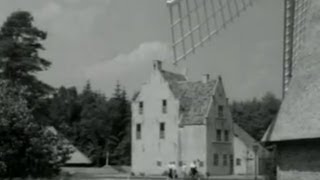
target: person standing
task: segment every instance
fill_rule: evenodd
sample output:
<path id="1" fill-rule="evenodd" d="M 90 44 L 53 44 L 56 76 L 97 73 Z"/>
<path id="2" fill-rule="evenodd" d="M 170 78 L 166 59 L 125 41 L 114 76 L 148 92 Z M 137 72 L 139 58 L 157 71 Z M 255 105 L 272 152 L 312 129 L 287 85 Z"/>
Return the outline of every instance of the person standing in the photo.
<path id="1" fill-rule="evenodd" d="M 173 178 L 173 168 L 172 163 L 171 161 L 168 165 L 168 178 L 171 179 Z"/>
<path id="2" fill-rule="evenodd" d="M 197 174 L 197 170 L 196 163 L 194 160 L 190 165 L 191 177 L 194 178 L 195 178 Z"/>
<path id="3" fill-rule="evenodd" d="M 183 178 L 186 178 L 187 176 L 187 167 L 185 163 L 183 163 L 182 168 L 182 172 Z"/>
<path id="4" fill-rule="evenodd" d="M 176 167 L 175 162 L 172 162 L 172 166 L 173 178 L 177 178 L 177 171 Z"/>

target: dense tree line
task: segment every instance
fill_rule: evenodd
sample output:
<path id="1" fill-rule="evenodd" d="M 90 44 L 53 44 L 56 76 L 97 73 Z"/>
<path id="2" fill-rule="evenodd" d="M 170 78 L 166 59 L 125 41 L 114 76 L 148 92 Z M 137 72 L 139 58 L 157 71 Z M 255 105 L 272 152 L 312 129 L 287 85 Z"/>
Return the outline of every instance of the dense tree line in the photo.
<path id="1" fill-rule="evenodd" d="M 105 165 L 107 157 L 109 161 L 109 164 L 118 165 L 130 165 L 130 146 L 130 119 L 131 115 L 130 110 L 130 104 L 126 96 L 126 91 L 120 87 L 119 82 L 116 86 L 115 91 L 112 97 L 108 99 L 102 94 L 92 90 L 89 82 L 88 81 L 81 93 L 78 93 L 75 87 L 70 88 L 60 87 L 52 99 L 50 99 L 48 103 L 49 115 L 49 124 L 54 126 L 72 142 L 77 147 L 85 154 L 92 159 L 94 165 L 101 166 Z"/>
<path id="2" fill-rule="evenodd" d="M 270 124 L 276 117 L 280 107 L 281 101 L 277 98 L 272 93 L 268 92 L 260 99 L 253 98 L 252 100 L 242 101 L 234 101 L 231 105 L 231 110 L 234 122 L 236 123 L 245 130 L 253 137 L 257 140 L 261 140 L 265 132 Z"/>

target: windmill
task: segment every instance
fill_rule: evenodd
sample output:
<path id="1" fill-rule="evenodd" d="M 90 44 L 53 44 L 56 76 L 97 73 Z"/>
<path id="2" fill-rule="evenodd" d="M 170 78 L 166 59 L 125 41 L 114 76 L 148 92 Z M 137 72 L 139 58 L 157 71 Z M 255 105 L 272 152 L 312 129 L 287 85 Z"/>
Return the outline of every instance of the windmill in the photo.
<path id="1" fill-rule="evenodd" d="M 170 24 L 174 64 L 178 64 L 180 60 L 185 60 L 190 55 L 205 44 L 209 40 L 213 39 L 236 19 L 240 17 L 242 13 L 255 4 L 257 0 L 166 0 L 170 15 Z M 306 14 L 310 5 L 310 1 L 306 0 L 284 0 L 284 24 L 283 47 L 283 67 L 282 86 L 283 98 L 288 88 L 288 86 L 292 77 L 293 71 L 292 71 L 305 38 L 306 23 Z"/>

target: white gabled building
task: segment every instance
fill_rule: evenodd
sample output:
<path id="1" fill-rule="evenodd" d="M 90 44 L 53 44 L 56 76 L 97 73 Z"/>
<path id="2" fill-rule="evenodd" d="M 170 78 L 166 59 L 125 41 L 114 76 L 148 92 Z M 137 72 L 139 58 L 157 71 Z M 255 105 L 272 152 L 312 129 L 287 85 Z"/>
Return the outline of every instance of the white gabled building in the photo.
<path id="1" fill-rule="evenodd" d="M 185 75 L 170 72 L 163 69 L 161 61 L 155 60 L 153 63 L 153 71 L 149 81 L 142 86 L 139 93 L 132 102 L 132 172 L 136 174 L 161 174 L 167 170 L 167 165 L 171 162 L 175 163 L 179 173 L 181 172 L 182 164 L 188 165 L 195 160 L 198 165 L 198 169 L 201 174 L 220 175 L 229 175 L 239 171 L 235 165 L 235 154 L 234 145 L 236 145 L 233 134 L 233 122 L 228 104 L 228 100 L 225 93 L 221 76 L 212 80 L 207 73 L 200 81 L 188 81 Z"/>

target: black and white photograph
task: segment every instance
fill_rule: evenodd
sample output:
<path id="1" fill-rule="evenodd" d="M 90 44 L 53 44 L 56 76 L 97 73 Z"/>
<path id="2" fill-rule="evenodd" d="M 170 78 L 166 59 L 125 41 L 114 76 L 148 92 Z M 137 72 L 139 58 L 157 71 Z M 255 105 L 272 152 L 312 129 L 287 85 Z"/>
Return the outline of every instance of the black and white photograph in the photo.
<path id="1" fill-rule="evenodd" d="M 9 180 L 320 180 L 320 0 L 0 0 L 0 179 Z"/>

